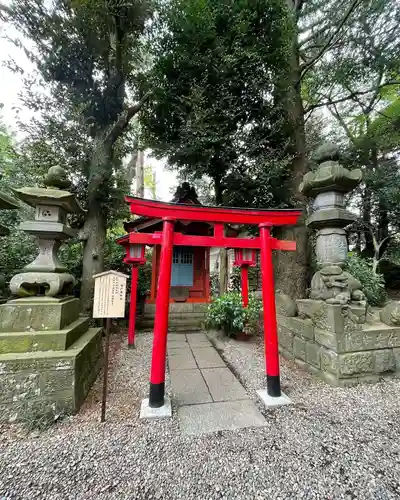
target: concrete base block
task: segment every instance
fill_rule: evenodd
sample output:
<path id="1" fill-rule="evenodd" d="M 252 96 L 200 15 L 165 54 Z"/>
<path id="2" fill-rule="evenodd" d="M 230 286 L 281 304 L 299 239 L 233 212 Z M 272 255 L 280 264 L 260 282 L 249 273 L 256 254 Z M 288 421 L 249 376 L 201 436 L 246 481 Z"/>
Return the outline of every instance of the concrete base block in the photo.
<path id="1" fill-rule="evenodd" d="M 271 408 L 290 404 L 292 403 L 291 399 L 285 394 L 282 392 L 280 397 L 272 397 L 268 394 L 266 389 L 262 389 L 257 391 L 258 396 L 259 396 L 266 408 Z"/>
<path id="2" fill-rule="evenodd" d="M 168 418 L 172 417 L 172 410 L 171 401 L 168 397 L 164 397 L 164 406 L 157 408 L 153 408 L 149 406 L 149 399 L 147 398 L 142 401 L 140 412 L 140 419 L 153 419 Z"/>

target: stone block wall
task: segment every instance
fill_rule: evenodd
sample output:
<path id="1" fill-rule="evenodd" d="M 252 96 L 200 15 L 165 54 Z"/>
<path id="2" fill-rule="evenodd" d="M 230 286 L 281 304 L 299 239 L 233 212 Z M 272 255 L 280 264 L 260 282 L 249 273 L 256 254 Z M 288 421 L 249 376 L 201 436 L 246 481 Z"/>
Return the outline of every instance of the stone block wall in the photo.
<path id="1" fill-rule="evenodd" d="M 348 320 L 340 311 L 340 306 L 331 306 L 324 303 L 313 319 L 278 315 L 278 333 L 281 354 L 288 359 L 294 360 L 301 367 L 320 376 L 330 384 L 343 386 L 365 381 L 374 382 L 383 377 L 400 377 L 400 327 L 390 326 L 379 322 L 358 324 Z M 325 321 L 329 317 L 333 321 Z"/>
<path id="2" fill-rule="evenodd" d="M 49 409 L 56 413 L 62 412 L 73 413 L 79 410 L 100 369 L 102 361 L 102 332 L 100 328 L 89 328 L 89 318 L 78 318 L 79 300 L 73 297 L 55 298 L 42 298 L 16 299 L 0 306 L 0 422 L 12 422 L 34 418 L 33 413 L 46 413 Z M 52 330 L 49 326 L 57 326 Z"/>
<path id="3" fill-rule="evenodd" d="M 0 422 L 11 422 L 21 420 L 21 418 L 29 418 L 30 407 L 34 407 L 36 402 L 38 409 L 43 409 L 47 404 L 56 412 L 63 411 L 70 413 L 76 412 L 83 402 L 100 369 L 102 361 L 102 353 L 101 332 L 97 329 L 89 329 L 74 345 L 72 349 L 63 352 L 59 351 L 32 352 L 16 354 L 12 353 L 0 356 Z"/>

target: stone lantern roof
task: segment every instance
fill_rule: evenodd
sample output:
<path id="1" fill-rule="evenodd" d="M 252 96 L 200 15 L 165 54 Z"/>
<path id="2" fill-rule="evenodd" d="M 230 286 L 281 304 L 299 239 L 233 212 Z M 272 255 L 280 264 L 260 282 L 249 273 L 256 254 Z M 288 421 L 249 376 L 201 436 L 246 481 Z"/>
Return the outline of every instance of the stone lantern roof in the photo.
<path id="1" fill-rule="evenodd" d="M 20 200 L 35 208 L 40 205 L 50 205 L 54 207 L 59 207 L 67 213 L 83 213 L 84 211 L 77 201 L 74 194 L 63 189 L 68 188 L 71 184 L 66 177 L 66 173 L 61 167 L 55 166 L 50 168 L 44 180 L 45 188 L 35 187 L 26 187 L 18 189 L 13 189 L 13 191 Z"/>
<path id="2" fill-rule="evenodd" d="M 330 192 L 347 193 L 354 189 L 362 180 L 362 171 L 359 169 L 349 170 L 338 163 L 339 159 L 339 149 L 335 144 L 326 143 L 319 147 L 314 154 L 313 157 L 319 166 L 316 171 L 310 172 L 305 175 L 299 189 L 301 193 L 308 197 L 315 197 L 319 194 L 325 192 Z"/>
<path id="3" fill-rule="evenodd" d="M 20 208 L 20 206 L 18 202 L 10 196 L 1 191 L 0 192 L 0 210 L 15 209 Z"/>

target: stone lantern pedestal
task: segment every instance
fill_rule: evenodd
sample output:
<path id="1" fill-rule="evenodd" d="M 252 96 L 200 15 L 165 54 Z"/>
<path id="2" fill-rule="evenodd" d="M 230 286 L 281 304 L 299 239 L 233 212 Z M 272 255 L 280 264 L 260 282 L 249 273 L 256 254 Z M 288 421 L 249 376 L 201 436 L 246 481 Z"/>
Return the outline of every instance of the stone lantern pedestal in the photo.
<path id="1" fill-rule="evenodd" d="M 338 149 L 332 145 L 324 145 L 315 154 L 320 168 L 305 175 L 300 189 L 303 194 L 314 199 L 313 211 L 307 220 L 308 227 L 317 231 L 315 254 L 318 268 L 311 281 L 310 298 L 295 301 L 281 293 L 276 293 L 276 301 L 278 317 L 280 350 L 283 355 L 309 371 L 319 374 L 325 381 L 334 385 L 349 385 L 364 381 L 377 381 L 383 377 L 400 377 L 400 303 L 391 303 L 381 310 L 373 312 L 368 308 L 359 282 L 344 269 L 348 253 L 347 235 L 345 229 L 356 217 L 345 208 L 345 195 L 358 185 L 362 175 L 360 169 L 349 171 L 339 164 Z"/>
<path id="2" fill-rule="evenodd" d="M 39 252 L 35 260 L 11 279 L 10 288 L 15 297 L 0 307 L 0 421 L 18 421 L 28 405 L 38 405 L 43 411 L 48 407 L 57 413 L 61 411 L 72 413 L 79 409 L 98 373 L 102 361 L 101 328 L 89 328 L 90 318 L 79 317 L 79 300 L 72 295 L 75 279 L 59 259 L 57 253 L 61 244 L 76 233 L 66 224 L 67 213 L 82 211 L 73 194 L 63 189 L 69 185 L 61 168 L 52 167 L 45 181 L 47 188 L 25 188 L 14 190 L 16 197 L 36 208 L 35 220 L 22 223 L 21 227 L 24 231 L 37 237 Z"/>

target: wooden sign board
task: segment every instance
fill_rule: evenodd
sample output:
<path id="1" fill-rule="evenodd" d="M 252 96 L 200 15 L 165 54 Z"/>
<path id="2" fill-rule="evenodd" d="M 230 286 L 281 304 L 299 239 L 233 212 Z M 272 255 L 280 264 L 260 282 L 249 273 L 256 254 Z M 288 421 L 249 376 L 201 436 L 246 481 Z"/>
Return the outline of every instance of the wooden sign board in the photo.
<path id="1" fill-rule="evenodd" d="M 106 271 L 104 272 L 93 276 L 95 280 L 93 314 L 93 318 L 120 318 L 125 316 L 126 285 L 128 276 L 122 273 L 115 271 Z"/>

